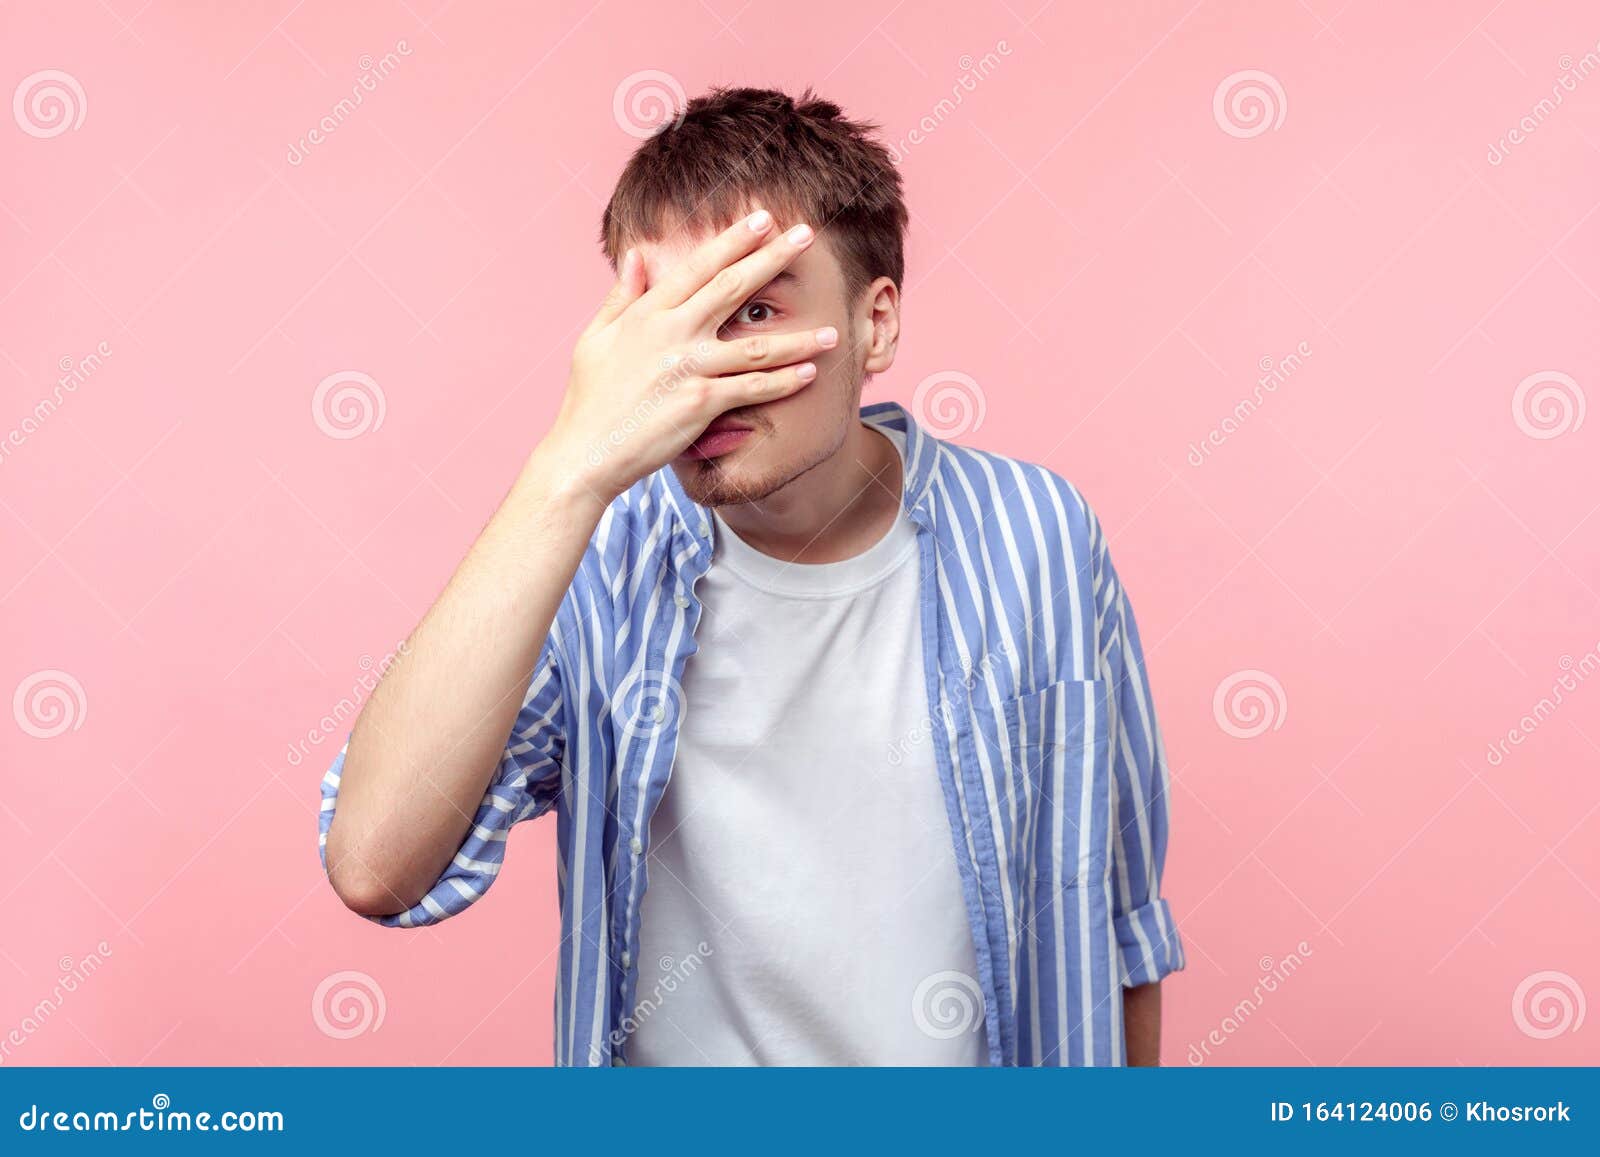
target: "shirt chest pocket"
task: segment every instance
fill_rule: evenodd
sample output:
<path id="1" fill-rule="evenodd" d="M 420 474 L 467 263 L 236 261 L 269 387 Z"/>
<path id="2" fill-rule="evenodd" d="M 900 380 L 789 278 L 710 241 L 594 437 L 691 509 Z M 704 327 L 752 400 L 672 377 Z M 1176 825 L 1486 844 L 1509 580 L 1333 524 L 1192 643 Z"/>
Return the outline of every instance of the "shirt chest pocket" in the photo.
<path id="1" fill-rule="evenodd" d="M 1107 680 L 1066 680 L 1001 703 L 1000 739 L 1009 763 L 1013 791 L 1020 794 L 1021 830 L 1012 830 L 1013 842 L 1032 864 L 1037 880 L 1054 879 L 1060 887 L 1105 880 L 1109 875 L 1112 818 L 1115 806 L 1111 761 L 1114 753 L 1114 703 Z"/>

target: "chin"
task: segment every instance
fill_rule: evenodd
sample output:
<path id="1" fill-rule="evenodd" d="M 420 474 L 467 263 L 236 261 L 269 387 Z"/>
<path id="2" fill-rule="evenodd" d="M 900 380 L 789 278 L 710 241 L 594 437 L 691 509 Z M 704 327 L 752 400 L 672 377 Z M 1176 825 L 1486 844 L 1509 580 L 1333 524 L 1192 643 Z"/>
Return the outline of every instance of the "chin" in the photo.
<path id="1" fill-rule="evenodd" d="M 750 448 L 753 452 L 741 450 L 713 459 L 699 461 L 680 459 L 673 463 L 673 468 L 689 497 L 700 506 L 723 507 L 758 502 L 771 496 L 810 468 L 815 462 L 775 460 L 759 446 Z"/>
<path id="2" fill-rule="evenodd" d="M 769 466 L 764 468 L 751 464 L 736 464 L 729 462 L 730 457 L 700 461 L 678 461 L 672 465 L 685 491 L 694 502 L 704 507 L 724 507 L 759 501 L 770 496 L 794 478 L 798 472 Z"/>

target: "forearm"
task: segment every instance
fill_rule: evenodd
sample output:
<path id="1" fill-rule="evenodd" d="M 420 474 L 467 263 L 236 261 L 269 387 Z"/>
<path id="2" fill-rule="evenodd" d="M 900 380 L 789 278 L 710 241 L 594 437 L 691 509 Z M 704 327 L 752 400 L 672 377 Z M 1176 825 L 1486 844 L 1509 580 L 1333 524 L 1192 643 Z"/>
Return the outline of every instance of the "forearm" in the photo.
<path id="1" fill-rule="evenodd" d="M 647 292 L 644 262 L 633 248 L 624 255 L 613 289 L 575 346 L 566 392 L 550 433 L 531 457 L 508 496 L 360 714 L 348 747 L 325 851 L 331 883 L 348 906 L 369 916 L 404 912 L 424 896 L 458 850 L 502 755 L 552 623 L 608 503 L 632 483 L 675 460 L 719 414 L 788 397 L 816 377 L 815 356 L 838 341 L 834 328 L 727 343 L 718 336 L 728 319 L 814 240 L 816 232 L 802 225 L 774 237 L 772 214 L 763 209 L 730 226 Z M 595 461 L 590 447 L 606 448 Z"/>
<path id="2" fill-rule="evenodd" d="M 330 882 L 347 905 L 367 915 L 399 913 L 417 902 L 443 871 L 463 839 L 500 758 L 549 630 L 606 503 L 542 450 L 536 451 L 437 601 L 412 634 L 402 659 L 387 671 L 357 720 L 346 756 L 335 817 L 328 836 L 327 858 Z"/>
<path id="3" fill-rule="evenodd" d="M 1160 1061 L 1161 987 L 1159 982 L 1122 989 L 1123 1010 L 1126 1044 L 1126 1063 L 1131 1066 L 1158 1066 Z"/>

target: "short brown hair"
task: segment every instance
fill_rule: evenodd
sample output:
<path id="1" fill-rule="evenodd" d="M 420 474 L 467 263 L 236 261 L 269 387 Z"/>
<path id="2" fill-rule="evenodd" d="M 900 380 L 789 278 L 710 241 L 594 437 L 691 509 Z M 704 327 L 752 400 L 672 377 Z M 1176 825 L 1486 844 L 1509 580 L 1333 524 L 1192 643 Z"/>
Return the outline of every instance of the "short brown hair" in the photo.
<path id="1" fill-rule="evenodd" d="M 751 207 L 769 208 L 780 220 L 809 223 L 830 240 L 843 266 L 847 292 L 852 299 L 877 277 L 887 276 L 900 286 L 904 275 L 904 234 L 908 218 L 900 176 L 887 149 L 873 137 L 877 125 L 845 118 L 840 107 L 806 90 L 797 100 L 776 89 L 718 88 L 689 102 L 680 119 L 647 139 L 628 161 L 603 215 L 601 239 L 605 254 L 615 267 L 628 246 L 640 240 L 657 241 L 678 228 L 724 229 Z"/>

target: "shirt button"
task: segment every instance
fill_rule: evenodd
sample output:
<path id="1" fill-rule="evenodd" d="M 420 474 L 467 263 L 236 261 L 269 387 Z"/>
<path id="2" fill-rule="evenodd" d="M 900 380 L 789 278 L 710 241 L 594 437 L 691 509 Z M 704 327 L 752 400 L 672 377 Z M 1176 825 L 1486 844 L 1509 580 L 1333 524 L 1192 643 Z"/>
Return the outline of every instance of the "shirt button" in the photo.
<path id="1" fill-rule="evenodd" d="M 643 849 L 643 843 L 639 838 L 635 837 L 629 841 L 629 851 L 636 856 L 642 853 Z"/>
<path id="2" fill-rule="evenodd" d="M 690 604 L 689 599 L 681 594 L 677 594 L 674 599 L 675 605 L 680 609 L 687 609 Z"/>
<path id="3" fill-rule="evenodd" d="M 711 526 L 709 522 L 701 522 L 699 526 L 698 531 L 701 537 L 707 539 L 711 539 Z"/>
<path id="4" fill-rule="evenodd" d="M 625 1067 L 625 1060 L 619 1056 L 613 1056 L 611 1063 L 613 1067 Z"/>
<path id="5" fill-rule="evenodd" d="M 632 955 L 630 951 L 624 950 L 621 955 L 621 962 L 624 968 L 630 968 L 632 964 Z"/>
<path id="6" fill-rule="evenodd" d="M 663 722 L 666 717 L 666 712 L 665 707 L 661 705 L 657 705 L 651 714 L 653 721 L 657 723 Z"/>

